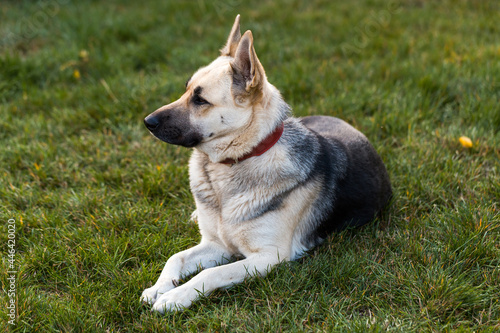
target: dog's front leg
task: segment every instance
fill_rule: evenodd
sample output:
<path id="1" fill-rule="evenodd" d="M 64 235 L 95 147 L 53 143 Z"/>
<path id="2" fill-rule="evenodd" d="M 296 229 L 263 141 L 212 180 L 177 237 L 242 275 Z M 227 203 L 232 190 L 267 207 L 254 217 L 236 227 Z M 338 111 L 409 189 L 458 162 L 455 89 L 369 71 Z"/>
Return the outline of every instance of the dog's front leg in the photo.
<path id="1" fill-rule="evenodd" d="M 206 241 L 202 239 L 201 243 L 194 247 L 176 254 L 169 258 L 160 276 L 154 286 L 144 290 L 141 297 L 141 301 L 152 304 L 156 302 L 158 298 L 165 293 L 175 288 L 178 282 L 181 277 L 195 273 L 197 270 L 211 267 L 228 262 L 231 255 L 222 245 L 211 241 Z"/>
<path id="2" fill-rule="evenodd" d="M 201 272 L 184 284 L 163 294 L 153 305 L 153 309 L 161 313 L 180 310 L 189 307 L 196 298 L 201 294 L 207 295 L 216 289 L 226 287 L 240 283 L 247 277 L 254 275 L 264 276 L 270 268 L 285 258 L 280 258 L 275 248 L 275 252 L 261 253 L 257 253 L 250 256 L 245 259 L 225 265 L 208 269 Z"/>

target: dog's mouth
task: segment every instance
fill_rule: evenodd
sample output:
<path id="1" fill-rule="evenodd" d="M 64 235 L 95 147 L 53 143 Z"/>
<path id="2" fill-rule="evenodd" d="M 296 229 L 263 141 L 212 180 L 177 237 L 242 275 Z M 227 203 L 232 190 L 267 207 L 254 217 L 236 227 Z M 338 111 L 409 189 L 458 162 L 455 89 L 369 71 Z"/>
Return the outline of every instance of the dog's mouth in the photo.
<path id="1" fill-rule="evenodd" d="M 159 139 L 167 143 L 171 144 L 178 145 L 190 148 L 197 146 L 201 142 L 202 138 L 196 131 L 187 131 L 187 133 L 178 127 L 176 126 L 170 126 L 161 124 L 157 119 L 147 117 L 144 121 L 145 125 L 154 136 Z"/>
<path id="2" fill-rule="evenodd" d="M 170 126 L 165 128 L 161 131 L 161 135 L 160 139 L 164 138 L 169 143 L 181 141 L 183 137 L 182 134 L 181 130 L 179 128 Z"/>
<path id="3" fill-rule="evenodd" d="M 173 133 L 181 133 L 177 131 L 173 131 L 168 130 L 166 135 L 156 134 L 158 133 L 151 132 L 154 136 L 160 140 L 170 144 L 178 145 L 190 148 L 197 146 L 201 141 L 201 140 L 202 139 L 197 136 L 193 135 L 188 135 L 186 136 L 179 134 L 174 135 Z"/>
<path id="4" fill-rule="evenodd" d="M 190 148 L 197 146 L 201 141 L 201 138 L 197 136 L 193 136 L 193 135 L 185 138 L 181 137 L 177 140 L 180 140 L 180 143 L 175 143 L 173 144 L 178 144 L 185 147 Z"/>

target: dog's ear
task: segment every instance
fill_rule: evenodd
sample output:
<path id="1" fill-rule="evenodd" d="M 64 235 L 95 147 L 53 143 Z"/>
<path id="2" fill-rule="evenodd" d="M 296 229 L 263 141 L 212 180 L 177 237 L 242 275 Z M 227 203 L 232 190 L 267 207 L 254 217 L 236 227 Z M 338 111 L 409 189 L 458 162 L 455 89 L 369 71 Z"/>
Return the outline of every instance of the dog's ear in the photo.
<path id="1" fill-rule="evenodd" d="M 226 44 L 222 50 L 221 48 L 221 56 L 229 56 L 234 57 L 238 44 L 241 38 L 240 25 L 240 15 L 238 14 L 235 19 L 233 26 L 230 33 Z"/>
<path id="2" fill-rule="evenodd" d="M 247 30 L 241 38 L 233 60 L 231 64 L 233 71 L 233 82 L 242 87 L 245 91 L 250 92 L 255 89 L 261 89 L 265 79 L 265 71 L 258 58 L 253 45 L 253 37 L 251 31 Z"/>

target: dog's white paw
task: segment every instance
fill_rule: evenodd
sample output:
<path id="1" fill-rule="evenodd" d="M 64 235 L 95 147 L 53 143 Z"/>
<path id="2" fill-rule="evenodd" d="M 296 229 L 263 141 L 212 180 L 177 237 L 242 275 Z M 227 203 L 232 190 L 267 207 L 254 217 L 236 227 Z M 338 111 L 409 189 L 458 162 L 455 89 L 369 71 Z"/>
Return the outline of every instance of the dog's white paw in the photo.
<path id="1" fill-rule="evenodd" d="M 163 314 L 167 312 L 171 312 L 182 311 L 190 306 L 194 300 L 198 297 L 198 292 L 193 289 L 179 287 L 168 292 L 160 296 L 154 304 L 151 311 L 156 311 Z"/>
<path id="2" fill-rule="evenodd" d="M 190 220 L 193 222 L 197 222 L 198 220 L 198 210 L 194 210 L 191 215 Z"/>
<path id="3" fill-rule="evenodd" d="M 145 303 L 152 304 L 154 304 L 157 300 L 159 298 L 164 294 L 171 290 L 175 287 L 173 283 L 168 283 L 170 284 L 161 284 L 159 285 L 157 284 L 151 287 L 144 290 L 141 296 L 141 301 Z"/>

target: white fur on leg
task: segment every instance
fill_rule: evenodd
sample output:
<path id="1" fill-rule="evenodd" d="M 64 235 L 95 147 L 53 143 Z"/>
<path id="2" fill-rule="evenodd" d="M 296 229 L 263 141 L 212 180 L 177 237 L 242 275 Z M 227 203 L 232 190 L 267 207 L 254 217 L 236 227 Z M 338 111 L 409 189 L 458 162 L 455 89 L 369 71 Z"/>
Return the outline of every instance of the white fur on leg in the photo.
<path id="1" fill-rule="evenodd" d="M 276 253 L 272 254 L 266 253 L 258 253 L 239 261 L 233 263 L 204 270 L 183 285 L 169 291 L 160 296 L 153 305 L 152 310 L 162 313 L 170 311 L 178 311 L 188 307 L 197 299 L 200 294 L 208 295 L 216 289 L 221 288 L 228 287 L 234 284 L 241 283 L 246 277 L 254 275 L 264 276 L 272 266 L 276 265 L 279 261 L 279 257 Z"/>
<path id="2" fill-rule="evenodd" d="M 211 267 L 228 262 L 230 255 L 223 247 L 216 243 L 202 240 L 200 244 L 194 247 L 176 254 L 169 258 L 160 276 L 155 285 L 144 290 L 141 297 L 141 301 L 153 304 L 164 294 L 176 288 L 178 282 L 181 277 L 195 273 L 197 270 Z"/>

